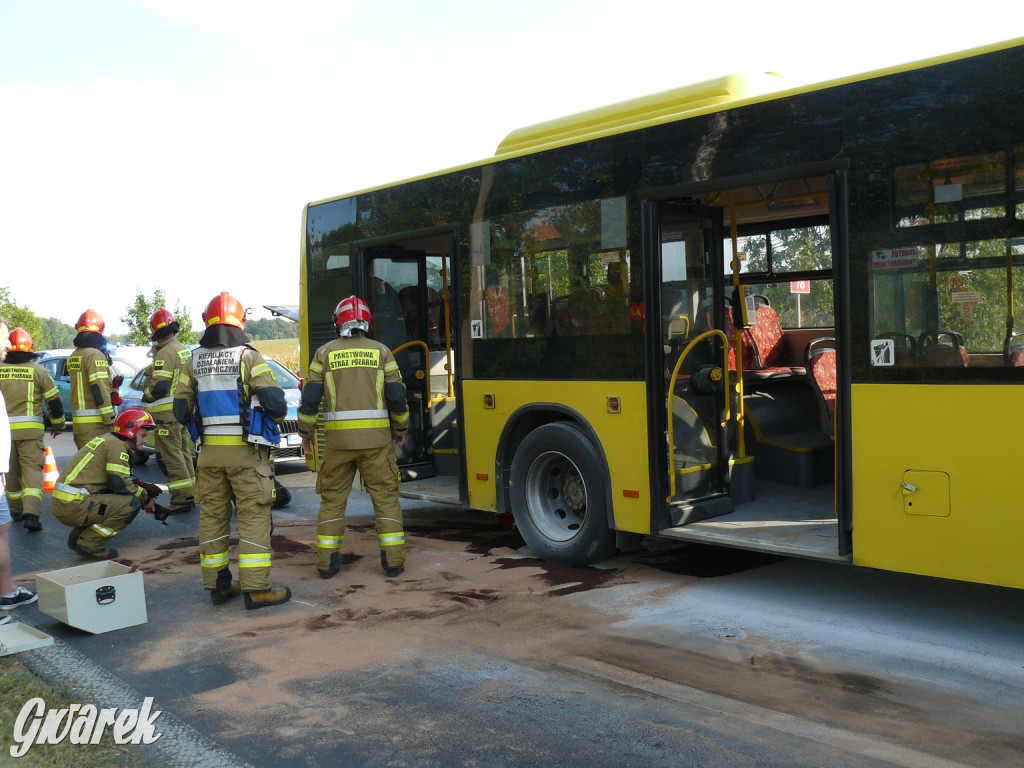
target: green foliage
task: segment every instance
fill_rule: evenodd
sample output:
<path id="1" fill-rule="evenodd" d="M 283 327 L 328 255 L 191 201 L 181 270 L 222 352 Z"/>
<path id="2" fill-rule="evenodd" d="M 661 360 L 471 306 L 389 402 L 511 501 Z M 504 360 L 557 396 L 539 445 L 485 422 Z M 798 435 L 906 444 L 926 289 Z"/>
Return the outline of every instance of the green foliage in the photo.
<path id="1" fill-rule="evenodd" d="M 133 303 L 120 318 L 129 327 L 129 332 L 125 338 L 128 343 L 143 346 L 148 345 L 151 340 L 151 334 L 149 322 L 150 318 L 155 311 L 161 307 L 167 307 L 167 302 L 162 290 L 158 287 L 154 292 L 152 300 L 149 299 L 138 289 Z M 176 301 L 171 311 L 179 325 L 178 339 L 185 344 L 191 344 L 196 342 L 196 336 L 192 329 L 189 307 L 183 307 Z"/>
<path id="2" fill-rule="evenodd" d="M 74 346 L 73 341 L 76 335 L 75 328 L 55 318 L 41 319 L 41 332 L 38 338 L 34 337 L 36 343 L 36 350 L 70 348 Z"/>
<path id="3" fill-rule="evenodd" d="M 41 322 L 29 309 L 17 305 L 8 288 L 0 286 L 0 315 L 6 318 L 10 329 L 21 327 L 28 331 L 39 348 L 45 348 L 40 346 Z"/>
<path id="4" fill-rule="evenodd" d="M 279 318 L 266 318 L 257 320 L 247 319 L 245 329 L 246 334 L 253 340 L 268 339 L 292 339 L 296 337 L 298 328 L 295 322 L 287 319 Z"/>

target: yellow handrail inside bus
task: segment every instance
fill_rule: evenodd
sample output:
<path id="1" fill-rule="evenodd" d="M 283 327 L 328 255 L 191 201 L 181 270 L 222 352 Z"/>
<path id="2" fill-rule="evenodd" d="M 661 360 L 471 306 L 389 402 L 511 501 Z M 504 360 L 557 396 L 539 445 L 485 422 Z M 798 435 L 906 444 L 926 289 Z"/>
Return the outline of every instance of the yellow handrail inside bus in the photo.
<path id="1" fill-rule="evenodd" d="M 719 336 L 723 341 L 723 360 L 725 403 L 725 422 L 729 421 L 731 414 L 731 395 L 729 383 L 728 353 L 729 341 L 725 333 L 717 329 L 711 329 L 698 335 L 684 348 L 675 365 L 669 381 L 667 404 L 667 430 L 670 493 L 666 500 L 670 502 L 675 496 L 676 489 L 674 458 L 674 440 L 673 401 L 676 381 L 683 362 L 692 349 L 700 342 L 713 336 Z"/>
<path id="2" fill-rule="evenodd" d="M 421 346 L 425 355 L 424 374 L 427 380 L 428 401 L 425 405 L 425 410 L 429 410 L 430 406 L 429 391 L 430 376 L 429 372 L 430 366 L 430 354 L 428 345 L 423 340 L 411 340 L 396 347 L 392 350 L 392 354 L 396 355 L 401 351 L 407 348 L 415 346 Z"/>

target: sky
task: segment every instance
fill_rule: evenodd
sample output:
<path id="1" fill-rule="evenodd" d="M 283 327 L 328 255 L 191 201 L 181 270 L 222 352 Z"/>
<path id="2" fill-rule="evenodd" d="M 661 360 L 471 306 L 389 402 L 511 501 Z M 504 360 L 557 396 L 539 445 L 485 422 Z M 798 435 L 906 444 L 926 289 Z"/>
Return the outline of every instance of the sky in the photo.
<path id="1" fill-rule="evenodd" d="M 1024 36 L 1024 14 L 1009 13 L 1004 2 L 862 2 L 634 0 L 288 0 L 0 0 L 0 282 L 17 304 L 72 325 L 86 307 L 103 314 L 110 334 L 127 330 L 120 319 L 140 291 L 148 298 L 160 287 L 169 305 L 187 308 L 197 329 L 208 300 L 224 289 L 265 318 L 264 304 L 298 304 L 301 209 L 308 202 L 483 159 L 515 128 L 735 72 L 779 72 L 795 83 L 816 82 Z"/>

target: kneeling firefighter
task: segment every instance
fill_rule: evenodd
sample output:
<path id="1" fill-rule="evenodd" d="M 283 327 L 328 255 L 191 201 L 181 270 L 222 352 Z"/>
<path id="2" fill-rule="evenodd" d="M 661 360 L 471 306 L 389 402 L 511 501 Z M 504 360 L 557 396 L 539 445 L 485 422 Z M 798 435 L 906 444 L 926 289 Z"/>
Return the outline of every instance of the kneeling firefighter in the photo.
<path id="1" fill-rule="evenodd" d="M 174 417 L 182 424 L 194 423 L 198 430 L 199 457 L 195 491 L 200 510 L 199 528 L 200 558 L 203 586 L 210 591 L 212 603 L 219 605 L 244 592 L 245 608 L 253 609 L 285 603 L 292 596 L 289 587 L 271 587 L 271 505 L 275 494 L 270 449 L 280 441 L 278 423 L 287 413 L 285 395 L 259 351 L 251 347 L 244 331 L 245 311 L 237 299 L 224 291 L 210 301 L 202 316 L 207 328 L 199 345 L 181 371 L 173 405 Z M 238 553 L 239 581 L 231 580 L 229 542 L 233 499 L 237 508 L 239 540 Z"/>
<path id="2" fill-rule="evenodd" d="M 117 550 L 108 546 L 108 541 L 132 522 L 141 510 L 153 515 L 161 511 L 154 502 L 160 490 L 147 483 L 138 485 L 131 476 L 132 459 L 145 443 L 147 432 L 155 427 L 155 422 L 147 412 L 139 408 L 125 408 L 115 419 L 110 431 L 102 436 L 92 438 L 66 463 L 57 480 L 52 495 L 51 512 L 57 520 L 72 527 L 67 546 L 84 558 L 97 560 L 117 558 Z"/>

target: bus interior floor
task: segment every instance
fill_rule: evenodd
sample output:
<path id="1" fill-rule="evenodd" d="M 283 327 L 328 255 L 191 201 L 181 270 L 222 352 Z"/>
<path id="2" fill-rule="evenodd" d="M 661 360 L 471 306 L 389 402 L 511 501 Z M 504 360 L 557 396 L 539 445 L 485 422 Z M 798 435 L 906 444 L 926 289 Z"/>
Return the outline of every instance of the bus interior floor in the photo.
<path id="1" fill-rule="evenodd" d="M 689 541 L 740 547 L 745 549 L 814 559 L 844 561 L 848 559 L 838 553 L 838 521 L 835 514 L 835 484 L 825 484 L 807 488 L 800 488 L 758 480 L 755 485 L 755 496 L 752 501 L 737 505 L 734 512 L 709 519 L 659 531 L 662 536 Z"/>

